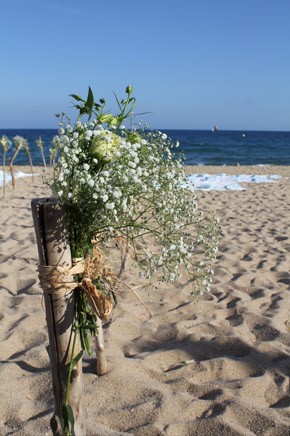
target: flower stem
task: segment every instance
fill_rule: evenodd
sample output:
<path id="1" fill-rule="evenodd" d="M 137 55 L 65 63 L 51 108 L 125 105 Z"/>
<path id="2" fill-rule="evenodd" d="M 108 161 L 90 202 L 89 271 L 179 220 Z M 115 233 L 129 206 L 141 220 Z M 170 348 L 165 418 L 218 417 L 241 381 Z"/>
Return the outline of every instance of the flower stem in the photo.
<path id="1" fill-rule="evenodd" d="M 79 329 L 75 329 L 74 333 L 72 349 L 71 358 L 69 366 L 68 377 L 66 389 L 65 404 L 68 405 L 69 401 L 69 394 L 70 388 L 71 376 L 73 368 L 73 363 L 75 348 L 78 330 Z"/>

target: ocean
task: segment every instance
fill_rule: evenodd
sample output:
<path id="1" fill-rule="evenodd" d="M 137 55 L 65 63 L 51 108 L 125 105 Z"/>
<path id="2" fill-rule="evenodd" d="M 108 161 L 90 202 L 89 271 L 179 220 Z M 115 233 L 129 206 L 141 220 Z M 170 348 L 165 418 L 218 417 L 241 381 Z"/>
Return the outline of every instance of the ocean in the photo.
<path id="1" fill-rule="evenodd" d="M 179 141 L 180 145 L 178 150 L 184 154 L 186 164 L 191 165 L 215 165 L 219 166 L 228 165 L 290 165 L 290 132 L 258 131 L 232 131 L 220 130 L 214 131 L 208 130 L 176 130 L 160 129 L 165 133 L 174 141 Z M 43 142 L 45 158 L 48 164 L 52 138 L 57 134 L 57 130 L 53 129 L 0 129 L 0 136 L 5 135 L 12 139 L 14 136 L 19 135 L 27 139 L 29 143 L 29 147 L 34 165 L 42 165 L 42 160 L 40 152 L 35 140 L 40 137 Z M 21 150 L 14 162 L 14 165 L 28 165 L 29 163 L 25 151 Z M 0 165 L 2 165 L 2 151 L 0 148 Z M 7 155 L 7 162 L 11 154 L 11 150 Z"/>

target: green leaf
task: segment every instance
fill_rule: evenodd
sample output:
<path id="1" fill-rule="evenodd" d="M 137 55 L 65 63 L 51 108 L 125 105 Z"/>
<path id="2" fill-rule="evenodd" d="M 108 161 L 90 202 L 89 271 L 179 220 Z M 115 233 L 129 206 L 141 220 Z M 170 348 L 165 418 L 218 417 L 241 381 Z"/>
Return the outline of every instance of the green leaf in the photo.
<path id="1" fill-rule="evenodd" d="M 75 100 L 85 102 L 85 100 L 84 100 L 79 96 L 75 94 L 70 94 L 69 96 L 73 97 Z"/>
<path id="2" fill-rule="evenodd" d="M 91 88 L 89 87 L 88 93 L 87 100 L 85 104 L 85 106 L 89 108 L 90 110 L 91 111 L 92 111 L 94 104 L 94 98 L 93 93 Z"/>
<path id="3" fill-rule="evenodd" d="M 88 107 L 84 106 L 80 109 L 80 115 L 86 114 L 90 114 L 90 111 Z"/>
<path id="4" fill-rule="evenodd" d="M 80 359 L 82 358 L 83 354 L 83 350 L 81 350 L 72 360 L 70 363 L 72 366 L 72 368 L 75 367 L 75 366 Z"/>
<path id="5" fill-rule="evenodd" d="M 83 333 L 81 327 L 80 330 L 80 336 L 81 346 L 84 351 L 85 349 L 84 335 Z"/>
<path id="6" fill-rule="evenodd" d="M 67 431 L 69 432 L 65 434 L 68 434 L 72 436 L 75 436 L 74 427 L 74 417 L 72 409 L 70 405 L 68 404 L 64 404 L 62 408 L 62 412 L 64 423 L 65 431 Z M 70 430 L 71 427 L 71 432 Z"/>
<path id="7" fill-rule="evenodd" d="M 80 327 L 80 329 L 85 330 L 92 330 L 96 328 L 96 325 L 93 323 L 88 323 L 90 324 L 86 324 Z"/>
<path id="8" fill-rule="evenodd" d="M 117 104 L 120 110 L 122 111 L 122 107 L 117 96 L 115 92 L 113 90 L 113 93 L 115 97 Z"/>
<path id="9" fill-rule="evenodd" d="M 88 331 L 84 331 L 83 340 L 84 338 L 85 348 L 89 356 L 93 355 L 92 354 L 92 350 L 89 338 L 87 332 Z"/>

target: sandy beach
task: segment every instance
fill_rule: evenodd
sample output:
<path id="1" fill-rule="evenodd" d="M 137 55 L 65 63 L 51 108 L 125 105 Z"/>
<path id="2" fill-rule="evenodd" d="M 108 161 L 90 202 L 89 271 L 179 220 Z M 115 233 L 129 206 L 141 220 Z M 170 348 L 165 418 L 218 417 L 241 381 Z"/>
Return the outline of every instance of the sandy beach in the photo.
<path id="1" fill-rule="evenodd" d="M 137 270 L 131 267 L 124 274 L 125 285 L 120 293 L 120 301 L 115 310 L 112 321 L 104 325 L 106 352 L 109 364 L 109 373 L 102 377 L 95 376 L 95 357 L 84 356 L 84 398 L 87 415 L 87 436 L 133 435 L 138 436 L 285 436 L 290 435 L 290 213 L 290 167 L 263 166 L 255 167 L 198 167 L 198 173 L 217 174 L 221 172 L 231 174 L 279 174 L 281 178 L 273 183 L 247 184 L 245 191 L 197 191 L 199 209 L 215 212 L 219 216 L 224 238 L 218 252 L 212 293 L 202 296 L 197 303 L 190 297 L 190 288 L 182 283 L 172 285 L 157 283 L 149 289 L 141 285 Z M 0 324 L 1 352 L 0 435 L 36 436 L 51 435 L 49 423 L 53 410 L 53 400 L 49 362 L 47 351 L 48 340 L 42 294 L 37 273 L 38 256 L 30 205 L 32 199 L 50 196 L 49 190 L 42 182 L 42 169 L 34 168 L 39 176 L 17 179 L 15 191 L 8 183 L 5 200 L 0 191 Z M 151 316 L 146 308 L 128 287 L 136 290 L 150 311 Z M 197 167 L 187 167 L 188 174 L 197 171 Z M 29 172 L 29 167 L 19 167 L 23 171 Z"/>

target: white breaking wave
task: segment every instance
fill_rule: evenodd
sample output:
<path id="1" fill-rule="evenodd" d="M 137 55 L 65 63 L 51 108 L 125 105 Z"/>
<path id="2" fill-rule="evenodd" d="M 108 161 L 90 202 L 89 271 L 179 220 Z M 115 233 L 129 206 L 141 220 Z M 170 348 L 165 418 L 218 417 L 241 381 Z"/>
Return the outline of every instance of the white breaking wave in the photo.
<path id="1" fill-rule="evenodd" d="M 28 174 L 21 171 L 15 171 L 14 176 L 15 174 L 15 178 L 30 177 L 32 176 L 32 174 Z M 10 172 L 5 172 L 5 174 L 6 184 L 10 182 L 11 182 L 12 178 Z M 0 170 L 0 186 L 3 186 L 3 172 L 4 171 Z M 34 175 L 36 175 L 35 173 Z"/>

